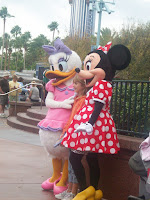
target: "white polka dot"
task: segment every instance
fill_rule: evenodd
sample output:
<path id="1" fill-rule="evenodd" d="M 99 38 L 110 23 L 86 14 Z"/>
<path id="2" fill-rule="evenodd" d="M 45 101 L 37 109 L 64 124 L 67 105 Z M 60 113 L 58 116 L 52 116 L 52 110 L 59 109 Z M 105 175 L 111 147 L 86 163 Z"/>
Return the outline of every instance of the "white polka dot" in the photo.
<path id="1" fill-rule="evenodd" d="M 100 89 L 104 89 L 104 87 L 101 83 L 99 86 Z"/>
<path id="2" fill-rule="evenodd" d="M 76 145 L 78 145 L 78 141 L 77 139 Z"/>
<path id="3" fill-rule="evenodd" d="M 93 109 L 90 105 L 87 109 L 88 111 L 92 111 Z"/>
<path id="4" fill-rule="evenodd" d="M 85 112 L 86 111 L 86 107 L 85 106 L 82 110 L 82 112 Z"/>
<path id="5" fill-rule="evenodd" d="M 103 93 L 99 93 L 99 97 L 100 99 L 104 97 L 104 94 Z"/>
<path id="6" fill-rule="evenodd" d="M 97 81 L 95 84 L 95 86 L 98 86 L 99 82 Z"/>
<path id="7" fill-rule="evenodd" d="M 112 128 L 112 131 L 115 132 L 116 132 L 116 130 L 113 126 Z"/>
<path id="8" fill-rule="evenodd" d="M 70 124 L 74 123 L 73 122 L 73 120 L 72 120 Z"/>
<path id="9" fill-rule="evenodd" d="M 84 132 L 81 133 L 85 136 L 86 134 L 85 130 Z"/>
<path id="10" fill-rule="evenodd" d="M 68 140 L 70 140 L 70 136 L 69 134 Z"/>
<path id="11" fill-rule="evenodd" d="M 64 141 L 63 143 L 64 147 L 67 143 L 67 141 Z"/>
<path id="12" fill-rule="evenodd" d="M 75 142 L 71 142 L 70 145 L 72 147 L 76 146 L 75 145 Z"/>
<path id="13" fill-rule="evenodd" d="M 114 135 L 114 139 L 116 140 L 116 135 Z"/>
<path id="14" fill-rule="evenodd" d="M 93 150 L 91 151 L 95 151 L 95 147 L 91 149 Z"/>
<path id="15" fill-rule="evenodd" d="M 100 145 L 98 144 L 96 144 L 96 149 L 99 149 Z"/>
<path id="16" fill-rule="evenodd" d="M 89 104 L 88 103 L 87 99 L 86 101 L 85 99 L 85 105 Z M 83 111 L 82 110 L 82 112 L 83 112 Z"/>
<path id="17" fill-rule="evenodd" d="M 118 143 L 115 145 L 119 148 L 120 148 L 120 144 Z"/>
<path id="18" fill-rule="evenodd" d="M 114 154 L 115 153 L 115 149 L 113 148 L 111 148 L 110 151 L 110 153 Z"/>
<path id="19" fill-rule="evenodd" d="M 89 118 L 91 118 L 92 114 L 91 115 L 90 113 Z"/>
<path id="20" fill-rule="evenodd" d="M 106 95 L 108 95 L 108 91 L 106 89 L 105 91 Z"/>
<path id="21" fill-rule="evenodd" d="M 100 115 L 101 118 L 104 118 L 105 114 L 104 116 L 104 113 L 101 112 Z"/>
<path id="22" fill-rule="evenodd" d="M 99 135 L 99 131 L 97 130 L 95 130 L 94 134 L 95 136 Z"/>
<path id="23" fill-rule="evenodd" d="M 97 126 L 101 126 L 102 124 L 102 123 L 99 119 L 96 123 Z"/>
<path id="24" fill-rule="evenodd" d="M 84 114 L 83 117 L 83 119 L 86 119 L 87 118 L 87 114 Z"/>
<path id="25" fill-rule="evenodd" d="M 85 151 L 90 151 L 91 149 L 90 145 L 89 147 L 88 145 L 85 149 Z"/>
<path id="26" fill-rule="evenodd" d="M 89 97 L 89 92 L 87 92 L 86 95 L 86 97 Z"/>
<path id="27" fill-rule="evenodd" d="M 80 147 L 78 147 L 77 150 L 82 151 L 82 148 Z"/>
<path id="28" fill-rule="evenodd" d="M 85 144 L 88 143 L 88 138 L 85 138 L 85 142 L 84 140 Z"/>
<path id="29" fill-rule="evenodd" d="M 110 83 L 107 83 L 107 87 L 110 88 L 112 87 Z"/>
<path id="30" fill-rule="evenodd" d="M 109 119 L 109 114 L 107 113 L 106 114 L 106 115 Z"/>
<path id="31" fill-rule="evenodd" d="M 113 145 L 113 141 L 109 141 L 108 144 L 108 146 L 112 146 Z"/>
<path id="32" fill-rule="evenodd" d="M 94 90 L 94 94 L 97 95 L 98 94 L 98 90 Z"/>
<path id="33" fill-rule="evenodd" d="M 92 99 L 90 99 L 89 102 L 90 104 L 94 104 L 94 100 Z"/>
<path id="34" fill-rule="evenodd" d="M 77 128 L 79 125 L 80 124 L 75 124 L 74 127 L 76 130 Z"/>
<path id="35" fill-rule="evenodd" d="M 111 96 L 109 96 L 108 99 L 108 101 L 111 101 Z"/>
<path id="36" fill-rule="evenodd" d="M 73 133 L 72 136 L 72 138 L 76 138 L 77 137 L 77 133 Z"/>
<path id="37" fill-rule="evenodd" d="M 110 131 L 109 130 L 109 126 L 106 126 L 105 129 L 106 132 Z"/>
<path id="38" fill-rule="evenodd" d="M 84 139 L 81 139 L 80 142 L 82 144 L 84 144 Z"/>
<path id="39" fill-rule="evenodd" d="M 75 115 L 74 117 L 75 121 L 77 119 L 77 115 Z"/>
<path id="40" fill-rule="evenodd" d="M 65 147 L 68 147 L 68 144 L 66 144 Z"/>
<path id="41" fill-rule="evenodd" d="M 102 132 L 105 132 L 105 126 L 102 126 Z"/>
<path id="42" fill-rule="evenodd" d="M 81 119 L 81 115 L 78 115 L 77 118 L 78 121 L 82 120 Z"/>
<path id="43" fill-rule="evenodd" d="M 68 131 L 70 134 L 72 132 L 73 128 L 69 128 Z"/>
<path id="44" fill-rule="evenodd" d="M 111 138 L 111 134 L 109 133 L 107 133 L 106 136 L 107 139 L 110 139 Z"/>
<path id="45" fill-rule="evenodd" d="M 109 122 L 112 126 L 112 120 L 109 120 Z"/>
<path id="46" fill-rule="evenodd" d="M 105 141 L 102 141 L 101 144 L 104 148 L 105 145 Z"/>
<path id="47" fill-rule="evenodd" d="M 100 135 L 99 138 L 100 142 L 102 139 L 102 135 Z"/>
<path id="48" fill-rule="evenodd" d="M 105 121 L 105 124 L 107 124 L 107 119 L 103 120 Z"/>
<path id="49" fill-rule="evenodd" d="M 91 140 L 90 138 L 90 143 L 93 144 L 95 143 L 95 139 L 93 137 Z"/>
<path id="50" fill-rule="evenodd" d="M 99 153 L 103 153 L 103 150 L 101 149 L 98 150 Z"/>

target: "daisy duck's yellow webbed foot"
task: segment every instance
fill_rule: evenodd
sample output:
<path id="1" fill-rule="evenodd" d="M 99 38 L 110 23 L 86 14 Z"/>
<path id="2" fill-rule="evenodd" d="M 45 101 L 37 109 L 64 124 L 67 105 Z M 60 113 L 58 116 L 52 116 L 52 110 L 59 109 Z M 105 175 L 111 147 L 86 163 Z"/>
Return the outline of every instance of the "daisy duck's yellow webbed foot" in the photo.
<path id="1" fill-rule="evenodd" d="M 62 161 L 61 159 L 54 158 L 52 159 L 53 169 L 53 174 L 50 180 L 50 182 L 55 182 L 61 175 Z"/>
<path id="2" fill-rule="evenodd" d="M 68 161 L 67 159 L 64 163 L 62 174 L 62 176 L 60 180 L 56 185 L 57 186 L 66 186 L 66 185 L 68 178 Z"/>
<path id="3" fill-rule="evenodd" d="M 94 197 L 95 195 L 95 190 L 93 186 L 89 186 L 88 188 L 81 192 L 76 195 L 74 199 L 73 197 L 73 200 L 86 200 L 91 197 Z M 93 200 L 95 199 L 90 199 Z"/>

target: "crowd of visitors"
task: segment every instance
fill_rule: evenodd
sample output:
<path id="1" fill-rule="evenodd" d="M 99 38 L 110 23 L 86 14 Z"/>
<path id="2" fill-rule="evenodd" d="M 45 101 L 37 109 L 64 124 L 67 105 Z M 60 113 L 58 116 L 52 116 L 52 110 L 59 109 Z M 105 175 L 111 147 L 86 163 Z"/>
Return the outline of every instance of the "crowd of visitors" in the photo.
<path id="1" fill-rule="evenodd" d="M 4 70 L 2 79 L 0 81 L 0 118 L 6 117 L 6 115 L 4 112 L 5 107 L 8 105 L 10 101 L 20 101 L 41 102 L 45 95 L 45 90 L 42 83 L 42 85 L 37 84 L 35 81 L 32 81 L 30 86 L 28 89 L 27 87 L 23 87 L 24 85 L 24 79 L 21 77 L 18 78 L 16 74 L 15 73 L 12 77 L 12 80 L 9 81 L 10 77 L 10 73 L 9 71 L 5 71 Z M 10 93 L 4 96 L 4 94 L 8 92 L 12 92 Z"/>

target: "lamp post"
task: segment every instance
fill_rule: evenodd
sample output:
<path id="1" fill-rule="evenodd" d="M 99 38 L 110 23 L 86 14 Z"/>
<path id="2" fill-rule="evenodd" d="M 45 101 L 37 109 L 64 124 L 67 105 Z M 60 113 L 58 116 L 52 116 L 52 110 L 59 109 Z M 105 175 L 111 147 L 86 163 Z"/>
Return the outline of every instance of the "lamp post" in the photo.
<path id="1" fill-rule="evenodd" d="M 114 2 L 114 0 L 113 1 L 113 2 L 106 2 L 103 0 L 90 0 L 89 3 L 89 10 L 93 10 L 95 9 L 97 11 L 98 15 L 98 26 L 97 37 L 96 46 L 93 48 L 98 48 L 98 47 L 100 44 L 100 39 L 101 23 L 102 15 L 102 11 L 106 11 L 109 15 L 110 14 L 115 11 L 110 10 L 107 5 L 108 3 L 110 4 L 114 4 L 112 5 L 116 4 Z"/>

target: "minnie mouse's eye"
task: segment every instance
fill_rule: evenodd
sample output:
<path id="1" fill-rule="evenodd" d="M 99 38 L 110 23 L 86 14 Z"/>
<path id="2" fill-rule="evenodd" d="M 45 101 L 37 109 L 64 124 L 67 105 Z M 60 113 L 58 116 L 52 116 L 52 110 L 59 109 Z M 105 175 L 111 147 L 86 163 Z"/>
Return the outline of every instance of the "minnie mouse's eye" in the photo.
<path id="1" fill-rule="evenodd" d="M 88 61 L 86 64 L 86 69 L 89 70 L 91 69 L 91 61 Z"/>

